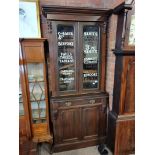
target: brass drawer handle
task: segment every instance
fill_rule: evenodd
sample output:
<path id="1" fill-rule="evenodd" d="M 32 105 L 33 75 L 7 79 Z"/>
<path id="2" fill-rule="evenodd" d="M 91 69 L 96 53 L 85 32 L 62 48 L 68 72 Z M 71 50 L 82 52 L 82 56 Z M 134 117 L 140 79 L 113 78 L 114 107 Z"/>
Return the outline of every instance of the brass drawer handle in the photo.
<path id="1" fill-rule="evenodd" d="M 95 100 L 90 100 L 89 102 L 90 104 L 94 104 L 95 102 Z"/>
<path id="2" fill-rule="evenodd" d="M 71 106 L 72 103 L 70 102 L 65 102 L 66 107 L 67 106 Z"/>

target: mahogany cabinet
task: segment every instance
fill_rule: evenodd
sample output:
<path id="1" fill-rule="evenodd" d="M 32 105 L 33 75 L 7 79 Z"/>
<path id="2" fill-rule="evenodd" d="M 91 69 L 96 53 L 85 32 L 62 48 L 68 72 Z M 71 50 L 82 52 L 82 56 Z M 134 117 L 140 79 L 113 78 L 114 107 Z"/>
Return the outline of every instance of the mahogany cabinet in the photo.
<path id="1" fill-rule="evenodd" d="M 26 113 L 29 117 L 28 119 L 27 117 L 27 122 L 29 122 L 29 131 L 28 133 L 30 134 L 29 139 L 32 139 L 32 141 L 37 143 L 46 141 L 48 142 L 52 142 L 52 137 L 50 133 L 49 120 L 49 114 L 48 99 L 48 95 L 46 73 L 45 56 L 44 45 L 45 39 L 22 39 L 21 42 L 21 46 L 23 58 L 22 57 L 23 67 L 22 74 L 25 80 L 22 83 L 24 92 L 26 93 L 25 100 L 26 98 L 26 105 L 25 105 L 27 110 Z"/>
<path id="2" fill-rule="evenodd" d="M 99 144 L 105 142 L 107 125 L 107 113 L 108 95 L 105 91 L 105 73 L 106 63 L 105 59 L 106 53 L 106 29 L 108 17 L 110 10 L 100 10 L 85 8 L 75 8 L 51 6 L 43 6 L 42 10 L 47 22 L 48 28 L 44 30 L 48 33 L 49 53 L 49 70 L 50 74 L 49 78 L 50 84 L 50 106 L 54 138 L 54 152 L 80 148 Z"/>
<path id="3" fill-rule="evenodd" d="M 108 134 L 107 143 L 108 147 L 112 150 L 115 155 L 126 155 L 133 154 L 135 151 L 135 51 L 134 46 L 135 42 L 134 33 L 134 2 L 133 0 L 131 4 L 129 4 L 123 3 L 119 6 L 114 9 L 114 13 L 118 15 L 117 31 L 116 36 L 116 45 L 114 51 L 114 53 L 116 57 L 115 68 L 114 90 L 113 93 L 113 104 L 112 111 L 109 112 L 108 117 Z"/>
<path id="4" fill-rule="evenodd" d="M 21 44 L 19 44 L 20 49 L 19 52 L 19 154 L 22 155 L 36 155 L 37 151 L 37 144 L 32 142 L 31 139 L 31 130 L 29 118 L 29 113 L 27 97 L 27 93 L 25 87 L 26 89 L 26 80 L 25 78 L 24 63 L 21 48 Z"/>

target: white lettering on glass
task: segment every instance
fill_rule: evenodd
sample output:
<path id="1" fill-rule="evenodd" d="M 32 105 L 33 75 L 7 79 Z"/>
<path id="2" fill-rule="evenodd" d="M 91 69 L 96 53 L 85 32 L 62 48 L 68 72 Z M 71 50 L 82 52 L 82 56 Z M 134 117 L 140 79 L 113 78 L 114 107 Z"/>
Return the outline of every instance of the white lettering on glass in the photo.
<path id="1" fill-rule="evenodd" d="M 58 42 L 58 46 L 74 46 L 73 42 Z"/>
<path id="2" fill-rule="evenodd" d="M 74 81 L 74 77 L 69 77 L 71 78 L 60 78 L 60 81 L 63 81 L 63 83 L 72 83 L 70 82 Z"/>
<path id="3" fill-rule="evenodd" d="M 58 40 L 60 40 L 64 38 L 66 36 L 73 36 L 73 32 L 58 32 Z"/>
<path id="4" fill-rule="evenodd" d="M 83 74 L 84 78 L 87 77 L 97 77 L 97 73 L 85 73 Z"/>
<path id="5" fill-rule="evenodd" d="M 98 33 L 96 32 L 84 32 L 84 36 L 98 36 Z"/>
<path id="6" fill-rule="evenodd" d="M 59 57 L 59 62 L 62 63 L 67 63 L 74 62 L 74 61 L 72 53 L 61 53 Z"/>

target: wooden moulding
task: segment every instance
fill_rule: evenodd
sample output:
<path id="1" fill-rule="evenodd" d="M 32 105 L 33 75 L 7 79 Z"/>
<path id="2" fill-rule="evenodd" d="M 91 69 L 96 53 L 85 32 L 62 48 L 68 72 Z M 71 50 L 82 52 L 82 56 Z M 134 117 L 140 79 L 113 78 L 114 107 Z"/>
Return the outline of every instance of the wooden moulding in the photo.
<path id="1" fill-rule="evenodd" d="M 116 56 L 135 56 L 135 49 L 134 48 L 132 49 L 114 49 L 112 50 Z"/>
<path id="2" fill-rule="evenodd" d="M 122 3 L 118 6 L 113 9 L 113 13 L 115 14 L 119 14 L 126 9 L 129 10 L 133 9 L 132 8 L 132 5 L 130 4 L 125 4 L 125 2 Z"/>
<path id="3" fill-rule="evenodd" d="M 47 40 L 47 38 L 19 38 L 19 41 L 22 42 L 23 41 L 30 42 L 34 41 L 32 42 L 37 42 L 41 41 L 42 42 Z"/>
<path id="4" fill-rule="evenodd" d="M 44 5 L 42 8 L 43 15 L 48 19 L 52 20 L 56 20 L 77 21 L 103 21 L 103 17 L 106 17 L 112 14 L 112 10 L 110 9 L 100 9 L 81 7 L 80 8 L 76 7 L 64 7 L 56 6 Z"/>
<path id="5" fill-rule="evenodd" d="M 45 16 L 46 18 L 46 15 L 50 13 L 62 14 L 66 13 L 64 14 L 78 14 L 78 13 L 82 14 L 97 15 L 110 14 L 112 13 L 112 9 L 105 9 L 107 8 L 101 9 L 92 8 L 84 7 L 70 7 L 66 6 L 68 7 L 62 6 L 64 7 L 60 6 L 44 5 L 42 8 L 43 13 Z"/>
<path id="6" fill-rule="evenodd" d="M 97 138 L 89 140 L 83 140 L 72 143 L 71 142 L 67 143 L 56 144 L 54 147 L 54 152 L 59 152 L 71 150 L 81 148 L 90 147 L 88 146 L 93 146 L 97 145 L 101 143 L 105 143 L 106 139 L 106 137 L 104 137 L 97 139 Z"/>

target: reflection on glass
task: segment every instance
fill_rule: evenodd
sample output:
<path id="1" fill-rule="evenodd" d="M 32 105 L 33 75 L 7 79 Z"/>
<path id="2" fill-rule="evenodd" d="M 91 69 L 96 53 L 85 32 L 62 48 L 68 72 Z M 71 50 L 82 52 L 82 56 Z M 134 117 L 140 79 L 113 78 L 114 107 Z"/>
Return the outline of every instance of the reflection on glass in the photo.
<path id="1" fill-rule="evenodd" d="M 45 101 L 40 101 L 39 105 L 40 111 L 40 117 L 43 118 L 41 117 L 46 117 L 46 105 Z"/>
<path id="2" fill-rule="evenodd" d="M 59 25 L 57 27 L 57 36 L 58 42 L 57 40 L 58 48 L 58 58 L 59 76 L 59 89 L 60 91 L 75 90 L 75 53 L 74 55 L 75 51 L 74 32 L 74 28 L 73 26 Z"/>
<path id="3" fill-rule="evenodd" d="M 46 109 L 40 109 L 40 116 L 41 118 L 46 116 Z"/>
<path id="4" fill-rule="evenodd" d="M 99 62 L 99 27 L 97 26 L 92 26 L 88 25 L 83 27 L 83 88 L 85 89 L 98 88 L 98 77 L 99 66 L 98 68 Z"/>
<path id="5" fill-rule="evenodd" d="M 45 101 L 40 101 L 39 108 L 42 109 L 46 109 L 46 105 Z"/>
<path id="6" fill-rule="evenodd" d="M 43 81 L 44 80 L 43 73 L 43 64 L 41 63 L 30 63 L 27 65 L 28 71 L 28 76 L 29 82 L 39 81 Z"/>
<path id="7" fill-rule="evenodd" d="M 132 15 L 131 18 L 131 22 L 129 36 L 129 40 L 128 44 L 131 45 L 135 45 L 135 15 Z"/>
<path id="8" fill-rule="evenodd" d="M 32 117 L 35 118 L 39 118 L 39 113 L 38 109 L 32 109 Z"/>
<path id="9" fill-rule="evenodd" d="M 22 94 L 19 94 L 19 101 L 20 103 L 24 101 L 23 100 Z"/>
<path id="10" fill-rule="evenodd" d="M 30 94 L 30 98 L 32 114 L 32 119 L 33 123 L 45 123 L 46 121 L 46 110 L 45 93 L 45 86 L 43 72 L 43 64 L 41 63 L 31 63 L 27 65 L 28 71 L 29 89 Z M 42 119 L 43 117 L 43 121 Z"/>
<path id="11" fill-rule="evenodd" d="M 23 100 L 22 94 L 21 85 L 20 76 L 19 78 L 19 114 L 20 116 L 24 115 L 24 111 Z M 20 75 L 20 73 L 18 74 Z"/>
<path id="12" fill-rule="evenodd" d="M 45 99 L 45 95 L 44 82 L 35 82 L 33 83 L 29 83 L 30 93 L 30 95 L 31 101 L 40 100 L 44 100 Z"/>
<path id="13" fill-rule="evenodd" d="M 24 115 L 24 110 L 23 103 L 19 103 L 19 113 L 20 117 L 22 115 Z"/>
<path id="14" fill-rule="evenodd" d="M 31 102 L 31 109 L 33 110 L 37 110 L 38 108 L 38 103 L 36 102 Z"/>

